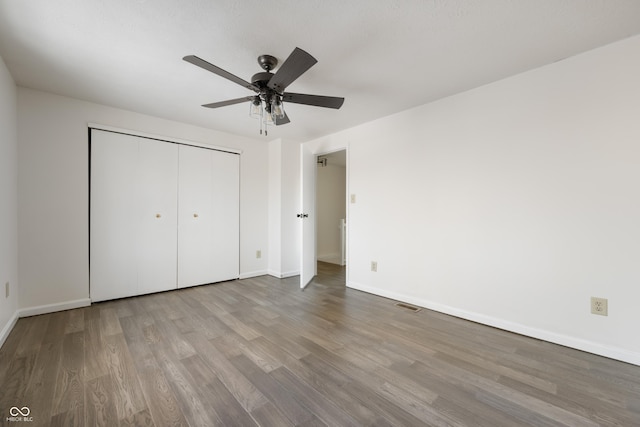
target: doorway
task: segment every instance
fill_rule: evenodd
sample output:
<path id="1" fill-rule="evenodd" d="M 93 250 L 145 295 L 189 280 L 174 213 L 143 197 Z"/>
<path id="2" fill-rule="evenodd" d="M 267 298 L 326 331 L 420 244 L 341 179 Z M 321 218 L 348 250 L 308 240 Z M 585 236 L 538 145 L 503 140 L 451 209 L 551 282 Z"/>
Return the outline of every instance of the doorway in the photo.
<path id="1" fill-rule="evenodd" d="M 347 178 L 346 149 L 317 156 L 316 191 L 316 246 L 317 262 L 316 271 L 332 272 L 334 277 L 342 277 L 341 286 L 346 284 L 344 279 L 347 259 L 346 250 L 347 188 Z"/>

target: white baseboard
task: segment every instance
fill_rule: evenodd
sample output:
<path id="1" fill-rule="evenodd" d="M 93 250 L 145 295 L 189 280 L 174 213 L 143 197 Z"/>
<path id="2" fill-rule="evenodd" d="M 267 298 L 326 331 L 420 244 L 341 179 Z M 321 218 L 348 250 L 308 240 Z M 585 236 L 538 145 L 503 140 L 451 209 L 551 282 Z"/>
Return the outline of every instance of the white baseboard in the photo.
<path id="1" fill-rule="evenodd" d="M 279 272 L 281 271 L 268 270 L 267 274 L 277 278 L 287 278 L 296 276 L 300 274 L 299 271 Z"/>
<path id="2" fill-rule="evenodd" d="M 640 366 L 640 353 L 635 352 L 582 339 L 532 327 L 509 321 L 436 303 L 426 300 L 368 286 L 353 282 L 346 284 L 350 288 L 429 309 L 435 311 L 519 334 L 602 356 Z"/>
<path id="3" fill-rule="evenodd" d="M 17 310 L 2 329 L 0 332 L 0 349 L 4 343 L 15 325 L 19 317 Z"/>
<path id="4" fill-rule="evenodd" d="M 89 298 L 77 300 L 64 302 L 20 309 L 18 312 L 19 317 L 26 317 L 38 315 L 73 309 L 77 308 L 86 307 L 91 305 L 91 301 Z"/>
<path id="5" fill-rule="evenodd" d="M 239 277 L 239 279 L 244 279 L 249 278 L 256 277 L 268 274 L 267 270 L 259 270 L 257 271 L 241 273 Z"/>
<path id="6" fill-rule="evenodd" d="M 326 254 L 320 255 L 320 253 L 317 257 L 318 262 L 319 261 L 340 265 L 342 265 L 341 255 L 339 253 L 335 253 L 333 254 Z"/>

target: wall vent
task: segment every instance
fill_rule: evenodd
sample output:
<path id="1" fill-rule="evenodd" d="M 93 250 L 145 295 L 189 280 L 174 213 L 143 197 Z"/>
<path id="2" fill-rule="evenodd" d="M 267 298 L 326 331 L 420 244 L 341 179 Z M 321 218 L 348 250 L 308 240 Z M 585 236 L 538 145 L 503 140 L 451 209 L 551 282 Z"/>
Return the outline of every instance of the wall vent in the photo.
<path id="1" fill-rule="evenodd" d="M 398 307 L 410 310 L 414 312 L 417 312 L 421 310 L 421 308 L 404 303 L 396 303 L 395 305 Z"/>

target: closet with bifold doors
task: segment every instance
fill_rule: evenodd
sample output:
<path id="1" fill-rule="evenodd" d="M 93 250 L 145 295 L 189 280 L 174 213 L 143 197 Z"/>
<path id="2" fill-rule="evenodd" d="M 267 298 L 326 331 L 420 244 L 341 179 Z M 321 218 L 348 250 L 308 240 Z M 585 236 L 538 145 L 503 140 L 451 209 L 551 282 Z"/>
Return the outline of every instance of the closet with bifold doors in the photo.
<path id="1" fill-rule="evenodd" d="M 91 128 L 90 134 L 90 299 L 95 302 L 235 279 L 239 277 L 239 155 L 235 153 L 159 140 L 117 132 Z"/>

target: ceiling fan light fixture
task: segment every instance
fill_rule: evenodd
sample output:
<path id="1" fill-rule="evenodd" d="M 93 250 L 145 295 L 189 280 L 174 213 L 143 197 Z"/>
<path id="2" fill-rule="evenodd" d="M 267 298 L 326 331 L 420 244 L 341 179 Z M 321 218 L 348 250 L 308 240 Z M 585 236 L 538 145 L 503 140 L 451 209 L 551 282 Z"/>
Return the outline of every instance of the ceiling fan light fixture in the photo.
<path id="1" fill-rule="evenodd" d="M 250 103 L 250 117 L 255 118 L 260 118 L 262 114 L 262 104 L 259 96 L 255 95 L 252 99 Z"/>
<path id="2" fill-rule="evenodd" d="M 284 113 L 283 104 L 281 99 L 279 95 L 275 94 L 274 94 L 271 101 L 272 111 L 273 120 L 280 119 L 284 118 Z"/>
<path id="3" fill-rule="evenodd" d="M 275 121 L 274 118 L 273 109 L 271 104 L 267 102 L 265 102 L 264 111 L 264 124 L 267 125 L 273 125 Z"/>

